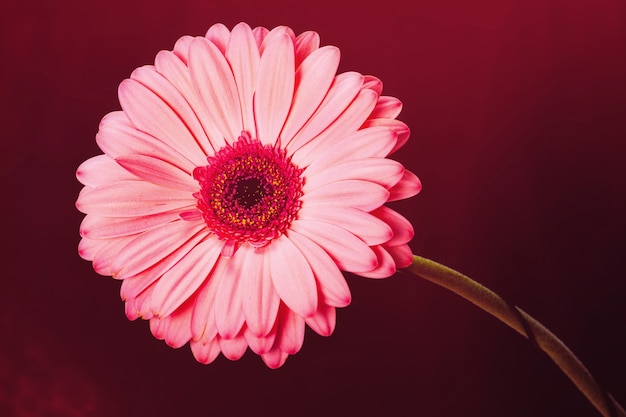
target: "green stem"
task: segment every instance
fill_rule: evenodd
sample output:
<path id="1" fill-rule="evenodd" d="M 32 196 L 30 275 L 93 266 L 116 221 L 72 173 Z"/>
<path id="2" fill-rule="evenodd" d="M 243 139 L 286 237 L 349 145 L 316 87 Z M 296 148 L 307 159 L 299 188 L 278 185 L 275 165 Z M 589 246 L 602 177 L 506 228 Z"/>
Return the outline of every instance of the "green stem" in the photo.
<path id="1" fill-rule="evenodd" d="M 604 417 L 626 417 L 626 413 L 619 403 L 609 394 L 602 389 L 585 366 L 566 345 L 544 326 L 518 307 L 510 305 L 503 299 L 492 291 L 466 276 L 445 266 L 425 258 L 413 255 L 413 262 L 407 269 L 416 275 L 452 291 L 499 319 L 525 337 L 535 341 L 537 346 L 547 354 L 578 388 Z"/>

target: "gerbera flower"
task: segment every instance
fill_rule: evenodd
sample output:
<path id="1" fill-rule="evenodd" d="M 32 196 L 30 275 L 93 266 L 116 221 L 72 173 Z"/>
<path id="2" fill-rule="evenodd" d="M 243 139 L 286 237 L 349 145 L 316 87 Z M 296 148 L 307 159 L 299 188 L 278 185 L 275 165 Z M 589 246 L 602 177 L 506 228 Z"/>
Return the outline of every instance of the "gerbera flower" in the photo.
<path id="1" fill-rule="evenodd" d="M 230 31 L 222 24 L 213 25 L 204 37 L 182 36 L 171 51 L 159 51 L 154 64 L 138 68 L 119 87 L 120 110 L 103 117 L 96 139 L 104 154 L 89 159 L 77 169 L 77 177 L 84 186 L 75 205 L 86 215 L 81 226 L 80 256 L 93 262 L 94 271 L 122 280 L 121 293 L 129 319 L 149 319 L 152 333 L 174 348 L 189 343 L 196 360 L 209 364 L 220 353 L 234 361 L 249 348 L 261 356 L 269 367 L 276 368 L 301 348 L 306 324 L 321 335 L 331 335 L 335 326 L 335 308 L 349 305 L 352 296 L 340 270 L 371 278 L 385 278 L 413 261 L 407 242 L 414 236 L 410 222 L 383 204 L 415 195 L 421 187 L 418 179 L 398 162 L 385 158 L 406 142 L 410 129 L 396 118 L 402 108 L 399 100 L 381 95 L 382 84 L 377 78 L 353 72 L 337 74 L 339 50 L 332 46 L 319 47 L 319 34 L 307 31 L 297 36 L 287 27 L 252 29 L 243 22 Z"/>

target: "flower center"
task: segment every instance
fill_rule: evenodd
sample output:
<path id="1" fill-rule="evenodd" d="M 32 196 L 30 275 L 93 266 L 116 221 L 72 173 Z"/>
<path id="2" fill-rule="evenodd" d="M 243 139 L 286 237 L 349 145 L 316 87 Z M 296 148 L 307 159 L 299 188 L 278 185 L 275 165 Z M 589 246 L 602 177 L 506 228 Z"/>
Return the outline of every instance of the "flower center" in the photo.
<path id="1" fill-rule="evenodd" d="M 253 177 L 248 179 L 240 179 L 235 186 L 235 193 L 234 197 L 239 204 L 247 208 L 258 204 L 266 193 L 265 186 L 270 187 L 268 183 L 256 177 Z"/>
<path id="2" fill-rule="evenodd" d="M 207 158 L 208 165 L 195 168 L 192 176 L 200 183 L 201 190 L 193 195 L 199 200 L 197 205 L 207 226 L 221 239 L 231 244 L 240 244 L 245 242 L 258 247 L 265 246 L 272 240 L 285 232 L 295 217 L 301 205 L 303 179 L 301 177 L 302 170 L 295 166 L 286 155 L 285 150 L 269 145 L 263 145 L 244 131 L 236 142 L 221 149 L 213 156 Z"/>

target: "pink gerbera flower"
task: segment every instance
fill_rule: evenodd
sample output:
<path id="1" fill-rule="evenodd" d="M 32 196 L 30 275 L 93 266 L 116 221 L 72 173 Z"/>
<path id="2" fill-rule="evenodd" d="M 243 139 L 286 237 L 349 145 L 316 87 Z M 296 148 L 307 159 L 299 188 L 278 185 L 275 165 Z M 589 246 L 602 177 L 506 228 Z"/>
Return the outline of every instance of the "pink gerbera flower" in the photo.
<path id="1" fill-rule="evenodd" d="M 120 110 L 103 117 L 96 139 L 104 154 L 89 159 L 77 169 L 77 177 L 84 186 L 75 205 L 86 215 L 81 226 L 80 256 L 91 261 L 96 272 L 122 280 L 121 293 L 129 319 L 148 318 L 153 335 L 176 348 L 190 342 L 193 354 L 202 364 L 212 362 L 221 351 L 231 361 L 240 358 L 248 348 L 259 354 L 270 368 L 279 367 L 302 346 L 306 324 L 321 335 L 331 335 L 335 325 L 335 308 L 348 305 L 352 297 L 341 270 L 372 278 L 390 277 L 397 268 L 410 265 L 413 257 L 407 243 L 414 236 L 410 222 L 383 204 L 415 195 L 420 189 L 419 179 L 387 156 L 406 143 L 410 129 L 396 118 L 402 106 L 398 99 L 381 95 L 382 85 L 378 79 L 353 72 L 337 74 L 339 50 L 332 46 L 319 47 L 319 37 L 314 31 L 296 35 L 287 27 L 253 29 L 241 22 L 230 31 L 221 24 L 212 26 L 204 37 L 182 36 L 171 51 L 159 51 L 154 64 L 138 68 L 119 87 Z"/>

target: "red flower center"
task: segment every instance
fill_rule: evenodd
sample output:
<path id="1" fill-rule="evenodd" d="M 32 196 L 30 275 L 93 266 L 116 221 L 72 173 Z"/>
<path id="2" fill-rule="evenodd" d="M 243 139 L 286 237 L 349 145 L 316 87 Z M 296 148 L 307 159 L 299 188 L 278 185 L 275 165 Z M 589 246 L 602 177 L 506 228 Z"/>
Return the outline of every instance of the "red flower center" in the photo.
<path id="1" fill-rule="evenodd" d="M 303 179 L 301 177 L 302 170 L 295 166 L 285 154 L 285 150 L 269 145 L 263 145 L 244 131 L 236 142 L 221 149 L 214 156 L 206 158 L 209 165 L 195 168 L 193 176 L 200 184 L 201 190 L 194 195 L 198 200 L 198 207 L 206 224 L 220 239 L 233 243 L 247 242 L 254 246 L 265 246 L 273 239 L 283 234 L 290 225 L 301 205 Z"/>

